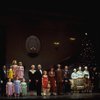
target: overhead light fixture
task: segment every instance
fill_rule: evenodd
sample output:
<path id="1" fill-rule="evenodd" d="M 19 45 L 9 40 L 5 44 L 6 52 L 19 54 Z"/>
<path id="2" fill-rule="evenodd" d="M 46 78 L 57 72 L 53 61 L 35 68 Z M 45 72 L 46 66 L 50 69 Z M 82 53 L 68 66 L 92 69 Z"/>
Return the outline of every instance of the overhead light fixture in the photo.
<path id="1" fill-rule="evenodd" d="M 76 40 L 76 38 L 70 37 L 69 39 L 73 41 L 74 40 Z"/>
<path id="2" fill-rule="evenodd" d="M 86 32 L 85 35 L 88 35 Z"/>

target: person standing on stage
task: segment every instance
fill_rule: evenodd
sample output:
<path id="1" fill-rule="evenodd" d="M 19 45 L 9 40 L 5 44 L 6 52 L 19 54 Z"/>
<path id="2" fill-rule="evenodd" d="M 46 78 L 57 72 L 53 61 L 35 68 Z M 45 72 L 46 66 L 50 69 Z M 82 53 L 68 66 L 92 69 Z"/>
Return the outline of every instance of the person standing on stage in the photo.
<path id="1" fill-rule="evenodd" d="M 72 84 L 72 88 L 75 93 L 77 90 L 77 80 L 78 76 L 76 68 L 74 68 L 72 74 L 71 73 Z"/>
<path id="2" fill-rule="evenodd" d="M 4 65 L 2 69 L 0 75 L 1 73 L 1 94 L 2 96 L 6 96 L 6 89 L 7 77 L 7 66 Z"/>
<path id="3" fill-rule="evenodd" d="M 31 65 L 31 68 L 28 73 L 29 79 L 29 87 L 30 95 L 33 95 L 33 90 L 34 92 L 36 86 L 35 79 L 36 81 L 35 77 L 36 71 L 35 69 L 35 65 Z"/>
<path id="4" fill-rule="evenodd" d="M 9 97 L 13 96 L 14 92 L 14 83 L 10 80 L 12 79 L 8 79 L 8 81 L 6 85 L 6 93 L 8 97 Z"/>
<path id="5" fill-rule="evenodd" d="M 24 77 L 24 67 L 21 61 L 20 63 L 19 61 L 17 71 L 16 70 L 17 78 L 18 76 L 21 81 Z"/>
<path id="6" fill-rule="evenodd" d="M 17 68 L 18 70 L 17 60 L 13 60 L 12 63 L 12 69 L 14 73 L 14 79 L 16 79 L 17 75 Z"/>
<path id="7" fill-rule="evenodd" d="M 27 94 L 27 83 L 25 82 L 25 78 L 23 78 L 21 84 L 21 90 L 22 96 L 26 96 Z"/>
<path id="8" fill-rule="evenodd" d="M 56 66 L 58 67 L 56 71 L 56 78 L 57 90 L 57 94 L 60 95 L 62 94 L 62 89 L 63 83 L 62 85 L 63 79 L 63 70 L 61 69 L 61 65 L 59 64 Z"/>
<path id="9" fill-rule="evenodd" d="M 41 96 L 42 83 L 42 67 L 39 63 L 37 67 L 39 68 L 36 70 L 36 76 L 35 74 L 36 81 L 36 85 L 37 95 Z"/>
<path id="10" fill-rule="evenodd" d="M 89 92 L 90 79 L 90 75 L 88 69 L 87 65 L 86 67 L 85 65 L 83 73 L 84 75 L 84 79 L 85 83 L 84 81 L 85 85 L 85 92 Z"/>
<path id="11" fill-rule="evenodd" d="M 42 78 L 42 84 L 43 94 L 44 96 L 48 95 L 48 86 L 49 82 L 47 72 L 48 71 L 44 70 Z"/>
<path id="12" fill-rule="evenodd" d="M 98 93 L 99 85 L 99 74 L 96 67 L 93 67 L 92 76 L 93 88 L 92 92 L 96 93 L 97 91 Z"/>
<path id="13" fill-rule="evenodd" d="M 14 81 L 14 96 L 17 97 L 15 96 L 19 97 L 21 92 L 21 82 L 17 76 L 16 79 Z"/>
<path id="14" fill-rule="evenodd" d="M 56 95 L 56 86 L 55 73 L 53 66 L 51 69 L 50 67 L 50 72 L 49 70 L 48 75 L 50 83 L 50 89 L 51 95 Z"/>
<path id="15" fill-rule="evenodd" d="M 79 89 L 79 92 L 83 92 L 82 91 L 84 87 L 84 75 L 82 69 L 82 67 L 80 65 L 77 72 L 78 77 L 77 80 L 77 89 Z M 81 86 L 81 87 L 80 88 L 80 86 Z"/>

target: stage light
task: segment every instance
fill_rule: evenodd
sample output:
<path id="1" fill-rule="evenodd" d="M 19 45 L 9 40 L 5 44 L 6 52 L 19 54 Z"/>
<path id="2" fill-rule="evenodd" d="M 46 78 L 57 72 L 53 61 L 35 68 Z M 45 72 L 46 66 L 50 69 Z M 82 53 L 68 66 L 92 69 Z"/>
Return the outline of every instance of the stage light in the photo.
<path id="1" fill-rule="evenodd" d="M 74 40 L 76 40 L 76 38 L 70 37 L 69 39 L 73 41 Z"/>
<path id="2" fill-rule="evenodd" d="M 86 32 L 85 35 L 88 35 Z"/>

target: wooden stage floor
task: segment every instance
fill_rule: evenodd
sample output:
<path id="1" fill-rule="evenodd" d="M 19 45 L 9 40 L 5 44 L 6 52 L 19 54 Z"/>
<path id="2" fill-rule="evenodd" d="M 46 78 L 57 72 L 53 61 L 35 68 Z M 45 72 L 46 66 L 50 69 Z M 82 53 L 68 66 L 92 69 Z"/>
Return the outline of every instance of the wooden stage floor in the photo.
<path id="1" fill-rule="evenodd" d="M 64 100 L 64 99 L 69 100 L 75 100 L 73 99 L 78 100 L 95 100 L 93 99 L 97 100 L 100 99 L 100 93 L 75 93 L 71 94 L 64 95 L 50 96 L 35 96 L 37 95 L 31 96 L 28 95 L 24 97 L 0 97 L 0 100 L 3 99 L 40 99 L 38 100 L 43 99 L 52 99 L 50 100 L 54 99 L 58 99 L 56 100 L 61 99 L 59 100 L 63 99 Z"/>

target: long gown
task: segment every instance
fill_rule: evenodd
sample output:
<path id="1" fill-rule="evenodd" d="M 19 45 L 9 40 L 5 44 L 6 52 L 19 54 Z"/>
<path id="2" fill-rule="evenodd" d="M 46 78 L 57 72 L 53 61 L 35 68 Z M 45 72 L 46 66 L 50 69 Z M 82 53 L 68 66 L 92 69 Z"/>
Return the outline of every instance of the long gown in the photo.
<path id="1" fill-rule="evenodd" d="M 20 80 L 15 80 L 14 82 L 14 86 L 15 92 L 16 94 L 20 94 L 21 90 L 21 84 Z"/>
<path id="2" fill-rule="evenodd" d="M 48 87 L 48 77 L 44 76 L 42 78 L 42 88 L 47 89 Z"/>
<path id="3" fill-rule="evenodd" d="M 27 83 L 25 82 L 21 82 L 21 89 L 22 95 L 27 95 Z"/>
<path id="4" fill-rule="evenodd" d="M 36 89 L 36 84 L 35 79 L 36 75 L 35 77 L 36 71 L 37 70 L 29 70 L 28 74 L 29 76 L 29 80 L 31 80 L 29 83 L 29 91 L 32 91 Z"/>
<path id="5" fill-rule="evenodd" d="M 14 92 L 14 84 L 11 82 L 7 82 L 6 87 L 6 94 L 10 96 L 12 96 Z"/>
<path id="6" fill-rule="evenodd" d="M 24 67 L 22 66 L 18 66 L 17 71 L 17 76 L 21 79 L 23 79 L 24 75 Z"/>
<path id="7" fill-rule="evenodd" d="M 14 78 L 18 77 L 17 76 L 17 73 L 18 65 L 12 65 L 12 69 L 14 73 Z"/>
<path id="8" fill-rule="evenodd" d="M 56 83 L 55 76 L 55 72 L 51 72 L 50 70 L 49 75 L 50 87 L 50 91 L 52 92 L 56 92 Z"/>

